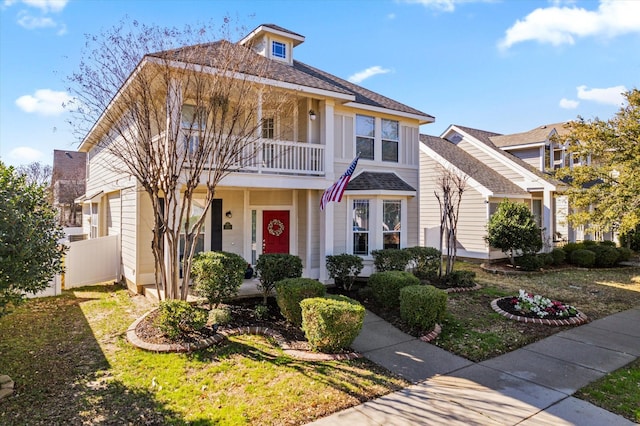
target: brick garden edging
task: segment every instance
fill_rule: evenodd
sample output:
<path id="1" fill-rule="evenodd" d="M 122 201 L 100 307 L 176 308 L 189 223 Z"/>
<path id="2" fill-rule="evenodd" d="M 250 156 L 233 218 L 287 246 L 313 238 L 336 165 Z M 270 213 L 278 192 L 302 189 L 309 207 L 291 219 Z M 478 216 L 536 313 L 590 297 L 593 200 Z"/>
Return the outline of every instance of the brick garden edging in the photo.
<path id="1" fill-rule="evenodd" d="M 478 290 L 482 288 L 482 286 L 478 284 L 474 284 L 476 285 L 472 287 L 453 287 L 444 289 L 445 292 L 450 293 L 458 293 L 472 291 Z"/>
<path id="2" fill-rule="evenodd" d="M 14 389 L 14 383 L 12 379 L 7 375 L 0 375 L 0 400 L 12 394 Z"/>
<path id="3" fill-rule="evenodd" d="M 419 340 L 424 341 L 422 342 L 428 343 L 436 339 L 440 334 L 442 330 L 440 324 L 435 324 L 434 329 L 429 333 L 420 337 Z"/>
<path id="4" fill-rule="evenodd" d="M 509 319 L 521 322 L 554 326 L 580 325 L 590 321 L 586 315 L 579 311 L 576 316 L 564 319 L 555 320 L 540 318 L 532 318 L 515 315 L 505 311 L 498 306 L 498 301 L 505 298 L 499 298 L 492 300 L 491 305 L 492 309 L 503 316 Z"/>
<path id="5" fill-rule="evenodd" d="M 293 349 L 287 340 L 278 332 L 267 327 L 257 326 L 249 326 L 219 330 L 213 337 L 204 339 L 199 342 L 192 344 L 182 344 L 178 343 L 170 344 L 159 344 L 146 342 L 139 338 L 136 333 L 136 327 L 150 314 L 156 310 L 151 310 L 132 323 L 127 330 L 126 335 L 128 341 L 133 345 L 141 349 L 154 352 L 176 352 L 181 353 L 195 351 L 219 344 L 231 336 L 247 334 L 252 335 L 260 335 L 273 338 L 281 349 L 288 355 L 294 358 L 307 361 L 316 361 L 349 360 L 363 357 L 360 353 L 352 352 L 333 354 L 320 353 L 295 349 Z"/>

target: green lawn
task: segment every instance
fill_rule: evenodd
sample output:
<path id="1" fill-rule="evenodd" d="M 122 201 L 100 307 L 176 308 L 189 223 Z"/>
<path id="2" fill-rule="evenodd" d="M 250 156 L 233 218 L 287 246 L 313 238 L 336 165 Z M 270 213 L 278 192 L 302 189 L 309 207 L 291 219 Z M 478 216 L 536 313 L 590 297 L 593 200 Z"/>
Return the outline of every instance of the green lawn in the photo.
<path id="1" fill-rule="evenodd" d="M 303 424 L 314 419 L 404 387 L 408 383 L 365 360 L 321 362 L 306 362 L 292 359 L 266 338 L 258 336 L 240 336 L 232 338 L 228 343 L 191 354 L 157 354 L 136 349 L 126 341 L 125 331 L 134 320 L 153 306 L 141 296 L 131 298 L 123 288 L 112 286 L 99 286 L 69 291 L 60 297 L 31 300 L 0 321 L 0 374 L 8 374 L 16 383 L 15 393 L 0 403 L 0 424 L 187 424 Z"/>

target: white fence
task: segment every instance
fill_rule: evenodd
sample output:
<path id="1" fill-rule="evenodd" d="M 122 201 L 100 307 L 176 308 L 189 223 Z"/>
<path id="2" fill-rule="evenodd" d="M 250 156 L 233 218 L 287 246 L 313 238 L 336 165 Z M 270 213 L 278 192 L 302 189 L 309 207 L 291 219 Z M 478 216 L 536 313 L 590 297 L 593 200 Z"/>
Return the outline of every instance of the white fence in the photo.
<path id="1" fill-rule="evenodd" d="M 119 235 L 109 236 L 73 242 L 69 243 L 69 247 L 65 259 L 65 275 L 64 288 L 67 289 L 89 285 L 107 281 L 118 280 L 120 277 L 120 252 Z"/>
<path id="2" fill-rule="evenodd" d="M 26 293 L 26 298 L 35 298 L 52 296 L 56 296 L 61 294 L 62 290 L 62 284 L 61 286 L 62 279 L 62 275 L 57 275 L 49 282 L 49 286 L 43 290 L 35 294 Z"/>

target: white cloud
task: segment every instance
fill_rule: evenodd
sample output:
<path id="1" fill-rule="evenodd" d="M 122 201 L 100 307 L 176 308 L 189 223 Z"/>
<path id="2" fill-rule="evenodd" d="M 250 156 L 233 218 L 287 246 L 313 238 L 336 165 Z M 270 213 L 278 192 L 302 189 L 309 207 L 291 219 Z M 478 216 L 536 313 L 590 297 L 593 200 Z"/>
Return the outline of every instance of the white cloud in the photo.
<path id="1" fill-rule="evenodd" d="M 59 12 L 63 10 L 68 2 L 68 0 L 4 0 L 4 6 L 7 7 L 17 3 L 22 3 L 28 6 L 33 7 L 40 9 L 43 13 L 54 12 Z"/>
<path id="2" fill-rule="evenodd" d="M 12 149 L 9 153 L 9 157 L 17 163 L 28 163 L 41 160 L 44 154 L 40 151 L 30 147 L 22 146 Z"/>
<path id="3" fill-rule="evenodd" d="M 32 95 L 25 95 L 18 98 L 15 102 L 17 106 L 27 113 L 35 113 L 47 116 L 58 115 L 64 112 L 63 103 L 69 102 L 72 98 L 67 92 L 61 91 L 55 91 L 48 89 L 39 89 Z"/>
<path id="4" fill-rule="evenodd" d="M 356 73 L 350 76 L 347 80 L 356 84 L 360 83 L 366 79 L 378 74 L 386 74 L 392 71 L 389 69 L 385 69 L 379 66 L 374 66 L 361 71 Z"/>
<path id="5" fill-rule="evenodd" d="M 57 25 L 55 21 L 52 18 L 44 16 L 39 17 L 35 17 L 25 12 L 19 14 L 18 21 L 17 21 L 19 25 L 26 29 L 31 29 L 52 27 L 56 27 Z"/>
<path id="6" fill-rule="evenodd" d="M 457 4 L 470 3 L 489 3 L 497 0 L 400 0 L 406 3 L 415 4 L 421 4 L 427 8 L 432 9 L 439 11 L 446 12 L 453 12 Z"/>
<path id="7" fill-rule="evenodd" d="M 605 104 L 620 106 L 626 101 L 622 93 L 627 92 L 626 86 L 621 85 L 608 88 L 595 88 L 589 89 L 584 85 L 577 87 L 577 96 L 579 99 L 592 101 Z"/>
<path id="8" fill-rule="evenodd" d="M 576 38 L 591 36 L 600 36 L 609 38 L 628 33 L 640 32 L 640 2 L 634 1 L 601 0 L 597 10 L 592 11 L 576 7 L 558 7 L 538 8 L 526 16 L 523 20 L 519 20 L 507 30 L 505 36 L 498 44 L 499 49 L 507 49 L 518 43 L 528 41 L 537 41 L 541 43 L 548 43 L 556 46 L 564 44 L 574 44 Z"/>
<path id="9" fill-rule="evenodd" d="M 574 109 L 578 107 L 579 105 L 579 101 L 571 100 L 564 98 L 562 98 L 559 103 L 559 106 L 564 109 Z"/>

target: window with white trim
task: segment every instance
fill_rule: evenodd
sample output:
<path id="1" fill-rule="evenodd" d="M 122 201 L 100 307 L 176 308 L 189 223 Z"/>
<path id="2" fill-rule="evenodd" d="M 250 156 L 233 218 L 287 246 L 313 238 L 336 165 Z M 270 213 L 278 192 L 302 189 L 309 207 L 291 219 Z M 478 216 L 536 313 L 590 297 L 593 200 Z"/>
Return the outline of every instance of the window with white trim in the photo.
<path id="1" fill-rule="evenodd" d="M 370 116 L 360 115 L 356 115 L 356 152 L 360 152 L 360 158 L 363 159 L 374 160 L 375 136 L 375 118 Z"/>
<path id="2" fill-rule="evenodd" d="M 287 58 L 286 51 L 286 44 L 281 42 L 276 41 L 272 41 L 272 57 L 277 58 L 285 59 Z"/>
<path id="3" fill-rule="evenodd" d="M 399 133 L 399 121 L 382 119 L 382 132 L 382 161 L 398 162 Z"/>
<path id="4" fill-rule="evenodd" d="M 90 239 L 98 238 L 99 234 L 99 203 L 90 203 Z"/>
<path id="5" fill-rule="evenodd" d="M 205 129 L 205 121 L 200 112 L 199 114 L 195 105 L 183 104 L 181 112 L 181 128 L 184 135 L 183 147 L 186 153 L 193 154 L 198 148 L 200 140 L 199 132 Z"/>
<path id="6" fill-rule="evenodd" d="M 369 200 L 353 200 L 352 207 L 353 245 L 353 254 L 364 255 L 369 255 Z"/>
<path id="7" fill-rule="evenodd" d="M 383 245 L 383 249 L 392 249 L 390 248 L 399 249 L 400 247 L 401 233 L 401 200 L 383 200 L 383 219 L 382 223 Z"/>

